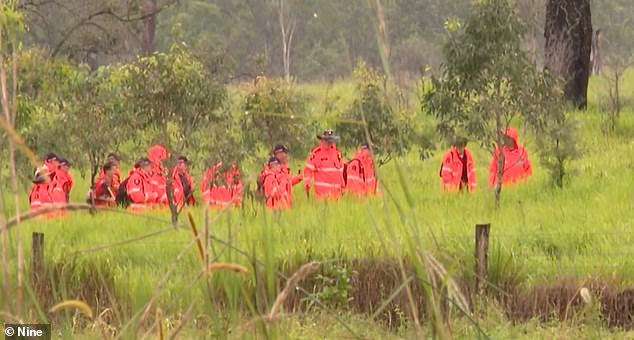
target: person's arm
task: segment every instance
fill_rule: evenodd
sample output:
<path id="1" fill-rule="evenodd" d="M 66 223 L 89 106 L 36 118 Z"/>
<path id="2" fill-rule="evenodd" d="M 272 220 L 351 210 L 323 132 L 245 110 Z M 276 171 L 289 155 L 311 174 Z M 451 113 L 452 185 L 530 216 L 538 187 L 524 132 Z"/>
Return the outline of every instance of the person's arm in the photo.
<path id="1" fill-rule="evenodd" d="M 294 186 L 302 182 L 303 178 L 303 176 L 301 173 L 301 171 L 298 171 L 298 174 L 295 176 L 291 176 L 291 185 Z"/>

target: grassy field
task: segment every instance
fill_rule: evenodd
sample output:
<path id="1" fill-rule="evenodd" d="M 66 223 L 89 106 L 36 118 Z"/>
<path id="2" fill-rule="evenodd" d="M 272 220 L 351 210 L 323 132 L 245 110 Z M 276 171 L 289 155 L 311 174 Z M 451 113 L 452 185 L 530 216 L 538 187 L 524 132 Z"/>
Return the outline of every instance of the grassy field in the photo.
<path id="1" fill-rule="evenodd" d="M 491 223 L 489 290 L 497 297 L 509 292 L 519 296 L 561 282 L 574 293 L 560 298 L 580 312 L 563 321 L 528 316 L 528 321 L 516 325 L 501 299 L 490 298 L 477 318 L 481 328 L 492 338 L 631 338 L 634 334 L 605 326 L 606 311 L 599 306 L 578 307 L 577 287 L 588 286 L 600 301 L 601 284 L 617 291 L 634 287 L 634 157 L 634 113 L 629 105 L 622 114 L 616 133 L 602 133 L 603 117 L 599 112 L 605 99 L 605 83 L 600 79 L 592 79 L 589 112 L 579 114 L 583 156 L 571 165 L 575 173 L 563 190 L 552 188 L 548 175 L 540 165 L 533 136 L 519 135 L 531 154 L 535 175 L 526 185 L 503 190 L 501 210 L 495 211 L 493 193 L 487 186 L 490 154 L 474 145 L 470 145 L 475 154 L 480 190 L 475 194 L 449 195 L 441 193 L 438 172 L 443 150 L 423 162 L 414 153 L 380 168 L 384 197 L 361 202 L 348 198 L 337 204 L 319 204 L 306 200 L 299 185 L 295 189 L 296 205 L 292 211 L 281 214 L 266 213 L 257 202 L 248 201 L 242 209 L 223 212 L 195 208 L 184 211 L 192 214 L 200 233 L 206 224 L 211 237 L 206 247 L 211 261 L 243 264 L 250 274 L 219 273 L 201 277 L 203 267 L 184 214 L 181 218 L 182 228 L 171 228 L 167 211 L 139 217 L 119 212 L 95 214 L 75 213 L 66 219 L 28 221 L 19 226 L 29 268 L 31 232 L 44 232 L 48 283 L 25 296 L 28 307 L 21 317 L 26 320 L 50 319 L 66 336 L 91 338 L 113 333 L 126 338 L 156 336 L 156 319 L 160 319 L 170 335 L 186 319 L 182 338 L 280 337 L 285 338 L 411 338 L 417 333 L 406 309 L 407 302 L 390 304 L 380 313 L 373 315 L 403 281 L 397 274 L 399 261 L 416 262 L 418 252 L 432 252 L 461 286 L 473 276 L 474 224 Z M 312 296 L 298 292 L 288 300 L 289 315 L 267 328 L 249 328 L 247 323 L 269 309 L 283 284 L 276 271 L 289 275 L 302 264 L 314 260 L 323 262 L 322 270 L 303 285 Z M 74 317 L 75 312 L 52 315 L 45 311 L 55 302 L 76 298 L 87 301 L 101 317 L 94 320 Z M 17 228 L 10 230 L 11 289 L 0 292 L 0 306 L 16 305 Z M 449 327 L 454 338 L 472 338 L 478 335 L 475 326 L 455 312 Z M 622 89 L 626 104 L 634 101 L 634 77 L 631 73 Z M 82 202 L 89 184 L 78 178 L 72 200 Z M 317 96 L 320 88 L 313 84 L 306 89 Z M 421 332 L 430 334 L 429 324 L 425 323 Z M 256 176 L 257 169 L 246 169 L 250 176 Z M 346 84 L 341 93 L 353 90 Z M 21 210 L 28 207 L 26 195 Z M 149 315 L 140 317 L 147 306 Z M 304 160 L 294 160 L 296 168 Z M 633 312 L 630 305 L 622 313 Z M 394 283 L 380 282 L 389 277 Z M 41 311 L 35 305 L 39 298 Z M 527 304 L 526 310 L 537 310 Z"/>

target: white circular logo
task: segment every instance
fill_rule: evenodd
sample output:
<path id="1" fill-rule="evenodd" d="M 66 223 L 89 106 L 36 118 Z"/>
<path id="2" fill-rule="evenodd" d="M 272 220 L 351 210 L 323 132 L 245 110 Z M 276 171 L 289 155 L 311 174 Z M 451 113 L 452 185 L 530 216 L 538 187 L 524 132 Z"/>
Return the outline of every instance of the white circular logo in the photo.
<path id="1" fill-rule="evenodd" d="M 11 327 L 7 327 L 4 332 L 7 337 L 12 337 L 15 333 L 14 329 Z"/>

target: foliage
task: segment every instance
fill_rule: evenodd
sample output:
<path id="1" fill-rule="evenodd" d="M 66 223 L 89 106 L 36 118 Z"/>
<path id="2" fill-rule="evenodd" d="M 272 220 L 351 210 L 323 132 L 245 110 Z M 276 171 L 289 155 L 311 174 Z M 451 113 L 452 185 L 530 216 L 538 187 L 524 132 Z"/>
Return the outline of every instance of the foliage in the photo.
<path id="1" fill-rule="evenodd" d="M 557 110 L 552 112 L 547 124 L 542 130 L 537 139 L 541 163 L 550 174 L 551 180 L 553 184 L 560 188 L 564 187 L 565 181 L 569 179 L 573 173 L 571 169 L 571 162 L 579 157 L 581 152 L 577 142 L 581 139 L 578 134 L 578 123 L 572 112 L 561 110 Z"/>
<path id="2" fill-rule="evenodd" d="M 323 286 L 320 291 L 313 295 L 318 298 L 318 300 L 329 306 L 337 308 L 344 308 L 347 306 L 350 299 L 349 295 L 352 289 L 351 275 L 354 274 L 344 265 L 340 266 L 335 265 L 331 266 L 328 266 L 325 274 L 319 274 L 315 276 L 318 283 Z M 310 299 L 304 299 L 310 303 Z"/>
<path id="3" fill-rule="evenodd" d="M 239 119 L 239 125 L 242 132 L 242 140 L 245 147 L 252 154 L 257 154 L 257 149 L 264 149 L 270 151 L 274 145 L 281 143 L 287 145 L 295 156 L 304 157 L 314 143 L 314 139 L 309 137 L 317 130 L 308 111 L 311 98 L 301 92 L 291 84 L 287 83 L 280 79 L 268 79 L 264 77 L 258 77 L 253 84 L 247 86 L 241 105 L 241 110 L 244 114 Z"/>
<path id="4" fill-rule="evenodd" d="M 375 152 L 388 158 L 394 155 L 402 155 L 410 151 L 416 141 L 414 129 L 414 114 L 407 111 L 403 103 L 404 95 L 398 87 L 388 80 L 386 76 L 367 67 L 362 61 L 355 70 L 356 90 L 356 97 L 348 109 L 342 114 L 341 119 L 337 125 L 337 129 L 343 136 L 342 144 L 351 148 L 356 148 L 369 140 L 377 146 Z"/>
<path id="5" fill-rule="evenodd" d="M 279 16 L 276 9 L 276 1 L 230 0 L 156 0 L 158 10 L 156 44 L 159 51 L 168 51 L 173 44 L 186 43 L 195 55 L 203 56 L 202 61 L 221 58 L 223 66 L 239 80 L 259 75 L 261 70 L 270 77 L 282 76 L 283 72 Z M 143 13 L 146 1 L 110 0 L 105 4 L 100 0 L 49 0 L 21 2 L 29 27 L 26 42 L 29 46 L 42 47 L 51 54 L 91 65 L 92 69 L 110 63 L 127 62 L 135 58 L 141 49 L 141 36 L 144 30 Z M 351 75 L 357 59 L 362 59 L 375 68 L 382 67 L 380 41 L 377 37 L 375 1 L 292 1 L 291 16 L 298 19 L 292 45 L 292 74 L 302 81 L 332 81 Z M 450 17 L 465 18 L 468 14 L 471 1 L 421 0 L 400 0 L 396 1 L 380 1 L 384 11 L 384 37 L 389 44 L 389 67 L 396 80 L 418 76 L 424 65 L 439 65 L 443 62 L 442 45 L 446 36 L 442 24 Z M 634 16 L 630 0 L 605 0 L 592 2 L 592 13 L 594 26 L 602 29 L 604 37 L 613 47 L 605 49 L 607 55 L 620 54 L 630 56 L 633 44 L 630 38 Z M 514 0 L 522 9 L 519 14 L 523 20 L 532 24 L 525 43 L 530 45 L 532 58 L 539 60 L 543 54 L 544 3 L 533 0 Z M 209 65 L 210 70 L 219 64 L 214 62 Z"/>
<path id="6" fill-rule="evenodd" d="M 536 129 L 542 127 L 551 114 L 550 110 L 556 106 L 556 97 L 553 93 L 553 84 L 544 73 L 540 72 L 533 66 L 522 47 L 522 38 L 526 31 L 526 27 L 509 1 L 505 0 L 483 0 L 474 4 L 474 9 L 465 24 L 450 35 L 450 40 L 445 47 L 446 62 L 441 77 L 431 76 L 431 89 L 423 95 L 424 110 L 438 119 L 438 129 L 442 134 L 451 139 L 456 135 L 464 135 L 492 151 L 503 146 L 503 134 L 512 123 L 518 124 L 517 118 L 521 118 Z M 504 159 L 500 157 L 498 178 L 501 178 Z M 498 203 L 501 190 L 501 185 L 499 180 L 495 198 Z"/>
<path id="7" fill-rule="evenodd" d="M 174 151 L 180 152 L 185 148 L 197 145 L 198 141 L 191 137 L 205 137 L 193 133 L 198 130 L 214 131 L 218 124 L 213 124 L 227 118 L 222 109 L 227 97 L 226 89 L 219 81 L 208 76 L 201 62 L 183 49 L 174 47 L 170 53 L 159 53 L 146 57 L 141 57 L 131 64 L 123 65 L 122 93 L 127 109 L 131 111 L 139 127 L 149 129 L 155 142 L 162 143 Z"/>
<path id="8" fill-rule="evenodd" d="M 75 112 L 80 101 L 84 99 L 82 92 L 85 85 L 87 77 L 86 73 L 69 63 L 61 60 L 52 60 L 44 55 L 41 50 L 23 50 L 17 56 L 16 60 L 19 83 L 18 90 L 16 116 L 16 129 L 23 137 L 28 145 L 35 148 L 42 156 L 53 150 L 63 156 L 78 151 L 64 138 L 60 138 L 69 132 L 67 125 L 71 112 Z M 18 154 L 18 163 L 22 173 L 30 173 L 32 166 L 23 155 Z M 78 162 L 79 167 L 90 164 Z"/>

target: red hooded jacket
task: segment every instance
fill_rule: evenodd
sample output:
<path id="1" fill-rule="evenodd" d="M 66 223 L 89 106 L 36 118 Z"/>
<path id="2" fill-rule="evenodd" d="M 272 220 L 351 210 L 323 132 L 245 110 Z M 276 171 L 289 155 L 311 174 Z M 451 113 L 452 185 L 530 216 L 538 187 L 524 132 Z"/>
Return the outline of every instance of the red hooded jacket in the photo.
<path id="1" fill-rule="evenodd" d="M 149 193 L 150 192 L 149 198 L 152 203 L 164 204 L 168 204 L 166 185 L 167 185 L 167 173 L 162 164 L 162 162 L 170 157 L 170 155 L 164 146 L 159 145 L 155 145 L 150 148 L 148 158 L 154 165 L 152 172 L 149 179 L 150 183 Z"/>
<path id="2" fill-rule="evenodd" d="M 505 134 L 515 142 L 515 148 L 511 149 L 505 146 L 503 148 L 503 152 L 505 160 L 502 181 L 502 185 L 512 184 L 526 179 L 532 176 L 532 168 L 527 151 L 518 142 L 518 131 L 514 128 L 508 128 Z M 495 186 L 497 182 L 498 161 L 500 153 L 499 148 L 496 148 L 490 167 L 489 182 L 489 186 Z"/>
<path id="3" fill-rule="evenodd" d="M 447 192 L 453 192 L 465 189 L 463 181 L 463 170 L 465 170 L 465 165 L 462 158 L 459 154 L 458 150 L 454 147 L 446 154 L 443 160 L 440 172 L 440 177 L 442 178 L 443 190 Z M 477 178 L 474 159 L 470 151 L 465 148 L 464 151 L 464 156 L 466 160 L 466 170 L 467 184 L 466 189 L 469 191 L 476 191 L 477 187 Z"/>

